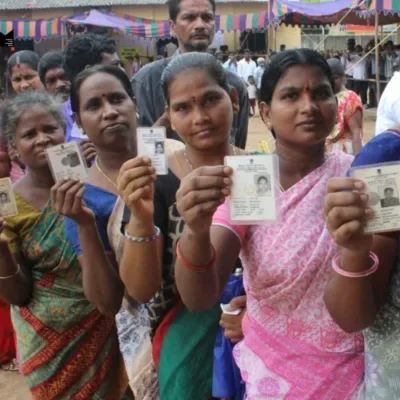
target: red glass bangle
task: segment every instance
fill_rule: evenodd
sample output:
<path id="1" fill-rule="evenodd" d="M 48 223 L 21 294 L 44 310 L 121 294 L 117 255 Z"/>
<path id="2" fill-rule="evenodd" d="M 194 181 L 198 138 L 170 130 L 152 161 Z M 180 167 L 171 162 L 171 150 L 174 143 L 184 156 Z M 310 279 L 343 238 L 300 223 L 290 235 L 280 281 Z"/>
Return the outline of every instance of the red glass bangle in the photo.
<path id="1" fill-rule="evenodd" d="M 211 245 L 213 254 L 212 257 L 211 261 L 207 265 L 201 266 L 197 266 L 190 263 L 182 256 L 180 245 L 180 244 L 179 240 L 176 248 L 177 258 L 182 265 L 186 268 L 193 271 L 198 272 L 204 272 L 212 268 L 215 263 L 216 259 L 216 253 L 215 249 L 213 245 Z"/>

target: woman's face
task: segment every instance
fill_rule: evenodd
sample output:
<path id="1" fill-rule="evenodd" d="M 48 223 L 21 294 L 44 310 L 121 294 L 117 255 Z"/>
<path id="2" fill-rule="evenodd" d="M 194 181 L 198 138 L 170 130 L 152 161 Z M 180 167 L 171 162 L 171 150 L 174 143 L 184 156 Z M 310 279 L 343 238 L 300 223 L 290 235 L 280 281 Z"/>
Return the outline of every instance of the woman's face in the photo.
<path id="1" fill-rule="evenodd" d="M 37 72 L 29 66 L 25 64 L 18 64 L 12 67 L 11 74 L 12 87 L 17 94 L 27 91 L 39 90 L 43 89 L 43 85 L 41 81 Z"/>
<path id="2" fill-rule="evenodd" d="M 298 65 L 290 68 L 281 78 L 276 85 L 272 98 L 271 104 L 262 103 L 261 108 L 264 121 L 270 122 L 278 140 L 287 144 L 298 146 L 311 146 L 323 142 L 332 130 L 336 122 L 337 103 L 329 80 L 318 67 Z"/>
<path id="3" fill-rule="evenodd" d="M 79 93 L 79 115 L 76 116 L 78 124 L 88 136 L 96 147 L 116 151 L 124 151 L 135 143 L 136 131 L 136 110 L 132 99 L 131 99 L 120 81 L 112 75 L 99 72 L 90 76 L 82 83 Z"/>
<path id="4" fill-rule="evenodd" d="M 234 88 L 230 95 L 205 73 L 198 69 L 183 72 L 173 81 L 169 88 L 169 105 L 167 109 L 171 124 L 185 143 L 198 150 L 206 150 L 224 144 L 229 138 L 233 118 L 233 114 L 239 110 L 237 93 Z"/>
<path id="5" fill-rule="evenodd" d="M 62 127 L 56 119 L 45 109 L 41 106 L 37 105 L 24 112 L 20 118 L 17 124 L 15 136 L 15 146 L 20 159 L 28 168 L 32 169 L 43 168 L 48 166 L 45 149 L 65 142 L 65 133 Z"/>
<path id="6" fill-rule="evenodd" d="M 344 74 L 343 76 L 335 74 L 333 76 L 334 82 L 334 86 L 335 94 L 339 93 L 342 89 L 344 86 L 345 82 L 345 78 Z"/>

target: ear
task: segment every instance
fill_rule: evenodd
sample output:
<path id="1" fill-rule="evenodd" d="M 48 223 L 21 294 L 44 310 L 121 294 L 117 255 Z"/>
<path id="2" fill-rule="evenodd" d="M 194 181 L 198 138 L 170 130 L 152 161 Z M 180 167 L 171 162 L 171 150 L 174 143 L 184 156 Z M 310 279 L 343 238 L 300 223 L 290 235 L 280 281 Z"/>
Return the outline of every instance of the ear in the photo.
<path id="1" fill-rule="evenodd" d="M 270 109 L 270 105 L 264 102 L 261 102 L 260 105 L 260 111 L 261 117 L 265 125 L 270 129 L 271 124 Z"/>
<path id="2" fill-rule="evenodd" d="M 233 87 L 231 88 L 230 97 L 232 103 L 233 109 L 233 110 L 235 114 L 239 112 L 240 111 L 239 98 L 237 90 L 235 87 Z"/>
<path id="3" fill-rule="evenodd" d="M 176 23 L 174 21 L 170 19 L 169 22 L 171 35 L 175 37 L 177 36 L 176 31 Z"/>

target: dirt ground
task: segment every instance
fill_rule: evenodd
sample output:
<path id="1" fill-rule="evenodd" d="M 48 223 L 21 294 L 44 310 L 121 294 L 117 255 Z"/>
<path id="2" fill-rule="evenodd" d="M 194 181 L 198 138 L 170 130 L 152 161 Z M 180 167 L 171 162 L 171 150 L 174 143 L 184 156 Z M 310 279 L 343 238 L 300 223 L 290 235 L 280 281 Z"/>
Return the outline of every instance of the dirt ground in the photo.
<path id="1" fill-rule="evenodd" d="M 22 376 L 14 372 L 4 372 L 0 371 L 0 400 L 31 400 L 27 387 Z M 260 117 L 256 115 L 256 117 L 251 118 L 249 126 L 248 145 L 248 149 L 252 151 L 259 150 L 258 143 L 263 140 L 268 140 L 269 147 L 272 151 L 274 147 L 274 142 L 271 136 L 266 133 L 266 129 Z M 375 123 L 376 117 L 376 109 L 367 110 L 365 114 L 365 119 L 364 140 L 366 142 L 374 136 Z"/>

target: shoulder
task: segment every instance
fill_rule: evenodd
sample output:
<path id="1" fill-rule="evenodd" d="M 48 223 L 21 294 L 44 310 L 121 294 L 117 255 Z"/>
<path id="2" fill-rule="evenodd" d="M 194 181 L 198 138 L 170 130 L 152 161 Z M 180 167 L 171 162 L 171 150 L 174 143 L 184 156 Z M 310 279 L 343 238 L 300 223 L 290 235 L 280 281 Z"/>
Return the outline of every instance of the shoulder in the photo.
<path id="1" fill-rule="evenodd" d="M 400 160 L 400 132 L 393 130 L 388 130 L 376 136 L 365 145 L 361 151 L 356 157 L 352 165 L 353 167 L 358 166 L 374 164 L 385 162 L 394 162 Z"/>
<path id="2" fill-rule="evenodd" d="M 134 76 L 131 80 L 132 83 L 141 83 L 148 82 L 153 80 L 155 81 L 159 81 L 164 70 L 167 65 L 168 65 L 172 58 L 168 58 L 153 62 L 141 68 Z"/>
<path id="3" fill-rule="evenodd" d="M 96 217 L 108 217 L 111 213 L 114 207 L 117 200 L 117 195 L 116 195 L 101 188 L 88 183 L 85 183 L 85 190 L 83 198 L 86 205 L 89 208 L 95 213 Z"/>

